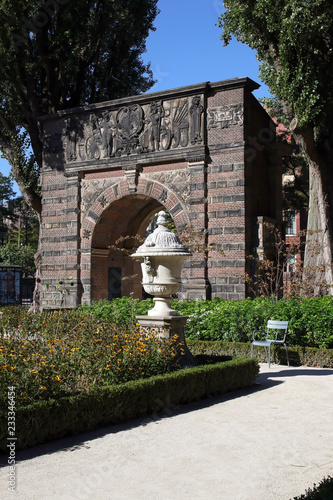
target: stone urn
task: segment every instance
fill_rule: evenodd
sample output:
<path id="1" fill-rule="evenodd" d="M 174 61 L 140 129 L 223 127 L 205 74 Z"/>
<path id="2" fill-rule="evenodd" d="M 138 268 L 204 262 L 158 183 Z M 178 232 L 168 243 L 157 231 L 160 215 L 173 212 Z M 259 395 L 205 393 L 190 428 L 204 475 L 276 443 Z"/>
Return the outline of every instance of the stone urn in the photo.
<path id="1" fill-rule="evenodd" d="M 171 296 L 179 291 L 181 284 L 181 271 L 184 260 L 191 255 L 187 248 L 181 243 L 177 235 L 171 232 L 167 227 L 167 214 L 163 211 L 158 213 L 157 228 L 148 236 L 143 245 L 139 247 L 132 257 L 140 261 L 143 279 L 142 284 L 146 292 L 154 296 L 155 306 L 145 315 L 135 317 L 143 330 L 156 330 L 160 339 L 175 337 L 177 346 L 177 362 L 182 368 L 195 365 L 195 359 L 187 348 L 184 333 L 184 327 L 188 316 L 182 316 L 171 308 Z"/>
<path id="2" fill-rule="evenodd" d="M 163 211 L 159 211 L 157 221 L 157 228 L 149 235 L 145 241 L 132 256 L 141 262 L 142 274 L 143 278 L 142 283 L 144 290 L 149 294 L 154 296 L 155 307 L 148 312 L 148 316 L 174 316 L 179 314 L 170 307 L 171 296 L 179 291 L 181 284 L 181 272 L 184 260 L 191 255 L 187 248 L 181 243 L 177 235 L 171 232 L 167 227 L 167 214 Z"/>

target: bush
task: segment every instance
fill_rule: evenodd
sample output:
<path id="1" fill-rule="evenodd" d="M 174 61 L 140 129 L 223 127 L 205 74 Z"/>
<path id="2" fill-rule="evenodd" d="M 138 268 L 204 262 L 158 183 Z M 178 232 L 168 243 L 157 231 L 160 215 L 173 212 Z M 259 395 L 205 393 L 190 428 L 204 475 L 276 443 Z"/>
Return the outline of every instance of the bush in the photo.
<path id="1" fill-rule="evenodd" d="M 250 357 L 251 353 L 251 343 L 242 343 L 218 341 L 187 340 L 187 345 L 193 355 L 226 356 L 233 356 Z M 320 349 L 304 347 L 293 347 L 287 346 L 290 365 L 297 366 L 307 366 L 327 368 L 333 368 L 333 349 Z M 284 347 L 276 346 L 272 346 L 271 351 L 271 359 L 273 363 L 287 364 L 285 351 Z M 254 357 L 260 362 L 267 362 L 264 348 L 255 348 L 254 353 Z"/>
<path id="2" fill-rule="evenodd" d="M 235 342 L 251 342 L 253 330 L 265 331 L 268 319 L 289 320 L 288 335 L 287 339 L 288 345 L 304 347 L 323 348 L 333 348 L 333 297 L 329 296 L 319 298 L 302 299 L 298 298 L 282 299 L 278 301 L 263 298 L 249 299 L 242 301 L 225 301 L 221 299 L 215 299 L 209 301 L 183 300 L 185 301 L 172 300 L 172 307 L 181 314 L 190 316 L 185 326 L 185 336 L 189 339 Z M 145 315 L 153 306 L 152 299 L 140 300 L 124 297 L 110 302 L 106 300 L 94 302 L 89 306 L 81 306 L 78 312 L 90 314 L 98 320 L 108 321 L 124 327 L 134 324 L 137 315 Z M 6 308 L 6 319 L 3 323 L 5 327 L 16 327 L 24 322 L 25 311 L 20 311 L 16 308 Z M 36 318 L 34 322 L 37 329 L 40 319 Z"/>
<path id="3" fill-rule="evenodd" d="M 132 299 L 128 297 L 123 297 L 121 298 L 116 298 L 111 302 L 106 299 L 105 300 L 95 301 L 89 306 L 83 305 L 80 308 L 83 312 L 90 313 L 96 318 L 109 321 L 118 325 L 125 327 L 135 323 L 135 319 L 137 315 L 145 315 L 153 306 L 153 299 L 148 299 L 141 301 L 138 299 Z"/>
<path id="4" fill-rule="evenodd" d="M 121 383 L 167 372 L 178 368 L 175 363 L 176 349 L 173 339 L 160 341 L 154 333 L 144 335 L 135 327 L 125 329 L 102 319 L 97 320 L 93 315 L 76 310 L 58 311 L 33 315 L 19 308 L 13 308 L 5 311 L 2 321 L 7 335 L 0 338 L 0 408 L 5 409 L 7 404 L 7 386 L 15 387 L 16 406 L 29 404 L 38 400 L 46 400 L 89 391 L 95 387 Z"/>
<path id="5" fill-rule="evenodd" d="M 319 298 L 304 299 L 298 298 L 282 299 L 278 301 L 263 298 L 249 299 L 242 301 L 226 301 L 217 298 L 210 301 L 183 300 L 185 301 L 172 300 L 172 305 L 180 314 L 189 316 L 185 329 L 186 338 L 191 339 L 236 342 L 251 342 L 253 330 L 265 331 L 268 319 L 289 320 L 288 339 L 288 345 L 321 348 L 333 348 L 333 299 L 330 295 Z M 90 306 L 86 306 L 82 309 L 91 312 L 95 317 L 117 322 L 125 326 L 134 321 L 137 315 L 144 314 L 153 306 L 152 300 L 139 301 L 128 298 L 116 299 L 112 302 L 105 301 L 95 302 Z"/>
<path id="6" fill-rule="evenodd" d="M 252 331 L 257 330 L 265 331 L 268 319 L 289 320 L 288 335 L 287 340 L 289 345 L 319 348 L 333 348 L 333 299 L 330 295 L 319 298 L 303 299 L 282 299 L 278 301 L 263 298 L 249 299 L 240 302 L 217 299 L 202 302 L 188 301 L 174 303 L 175 308 L 182 314 L 189 315 L 185 332 L 187 338 L 191 339 L 236 342 L 250 342 L 252 338 Z"/>
<path id="7" fill-rule="evenodd" d="M 333 477 L 328 477 L 323 479 L 323 480 L 318 486 L 314 485 L 314 488 L 307 490 L 305 494 L 294 498 L 294 500 L 332 500 L 333 496 Z"/>
<path id="8" fill-rule="evenodd" d="M 89 392 L 83 392 L 77 395 L 44 401 L 40 401 L 30 405 L 16 409 L 17 449 L 36 445 L 41 442 L 53 440 L 64 436 L 88 431 L 101 426 L 105 426 L 148 414 L 175 405 L 189 402 L 212 395 L 217 395 L 249 386 L 253 384 L 259 372 L 259 367 L 256 360 L 242 359 L 233 359 L 227 362 L 194 367 L 176 371 L 168 374 L 155 376 L 150 378 L 133 381 L 118 385 L 111 385 L 93 389 Z M 7 412 L 0 412 L 0 449 L 5 450 L 6 446 Z"/>

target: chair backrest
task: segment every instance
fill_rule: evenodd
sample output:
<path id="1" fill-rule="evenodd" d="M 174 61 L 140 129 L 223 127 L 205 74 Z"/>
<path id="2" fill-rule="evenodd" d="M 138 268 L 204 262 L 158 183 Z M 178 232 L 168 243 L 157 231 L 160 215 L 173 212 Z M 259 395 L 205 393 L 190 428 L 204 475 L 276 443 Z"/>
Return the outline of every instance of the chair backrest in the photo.
<path id="1" fill-rule="evenodd" d="M 286 338 L 288 326 L 289 321 L 282 321 L 268 320 L 267 325 L 267 332 L 266 339 L 270 339 L 269 338 L 271 334 L 270 330 L 275 330 L 275 340 L 279 340 L 284 342 Z M 283 334 L 283 339 L 278 339 L 278 334 Z M 281 331 L 284 330 L 284 332 Z"/>

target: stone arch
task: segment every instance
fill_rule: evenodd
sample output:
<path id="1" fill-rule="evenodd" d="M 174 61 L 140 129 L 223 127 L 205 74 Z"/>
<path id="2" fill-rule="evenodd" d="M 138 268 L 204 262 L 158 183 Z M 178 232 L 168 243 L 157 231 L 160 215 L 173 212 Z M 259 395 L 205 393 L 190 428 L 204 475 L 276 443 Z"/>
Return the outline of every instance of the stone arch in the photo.
<path id="1" fill-rule="evenodd" d="M 251 273 L 246 260 L 248 255 L 266 251 L 267 242 L 258 240 L 258 220 L 270 219 L 279 228 L 282 222 L 281 156 L 285 155 L 285 148 L 279 148 L 272 132 L 269 143 L 262 138 L 261 130 L 275 131 L 273 122 L 251 93 L 258 85 L 247 77 L 211 83 L 207 82 L 152 94 L 142 94 L 65 111 L 43 118 L 43 163 L 41 175 L 42 205 L 42 219 L 40 245 L 41 306 L 45 308 L 76 307 L 81 303 L 90 303 L 92 295 L 91 282 L 95 272 L 91 265 L 98 253 L 106 260 L 109 253 L 104 237 L 111 232 L 115 236 L 117 209 L 127 221 L 126 233 L 132 234 L 142 231 L 151 208 L 167 207 L 180 233 L 186 225 L 192 226 L 195 232 L 205 235 L 205 245 L 216 245 L 217 251 L 211 250 L 203 256 L 197 253 L 183 268 L 184 285 L 182 293 L 183 298 L 205 299 L 217 297 L 236 300 L 243 299 L 247 292 L 243 277 L 245 272 Z M 63 305 L 61 297 L 54 297 L 58 282 L 71 275 L 73 286 Z M 256 150 L 249 148 L 250 138 L 258 138 Z M 139 204 L 137 213 L 130 216 L 134 201 Z M 256 154 L 247 155 L 250 150 Z"/>
<path id="2" fill-rule="evenodd" d="M 154 216 L 159 210 L 166 209 L 172 214 L 176 227 L 180 231 L 189 224 L 189 215 L 179 197 L 167 187 L 157 182 L 145 179 L 138 183 L 136 193 L 130 193 L 126 182 L 120 182 L 108 187 L 92 204 L 88 209 L 82 224 L 81 232 L 82 262 L 84 259 L 86 264 L 82 266 L 82 280 L 85 291 L 82 302 L 90 303 L 91 300 L 110 299 L 117 297 L 131 295 L 135 298 L 142 299 L 141 272 L 139 263 L 131 258 L 130 254 L 140 243 L 140 239 L 144 237 L 147 228 Z"/>

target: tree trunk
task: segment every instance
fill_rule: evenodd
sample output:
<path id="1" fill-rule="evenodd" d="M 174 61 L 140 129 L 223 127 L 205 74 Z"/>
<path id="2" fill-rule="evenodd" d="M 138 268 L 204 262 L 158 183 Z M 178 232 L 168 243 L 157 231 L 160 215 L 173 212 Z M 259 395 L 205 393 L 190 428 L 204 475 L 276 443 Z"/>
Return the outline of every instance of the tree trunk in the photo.
<path id="1" fill-rule="evenodd" d="M 15 168 L 11 165 L 14 178 L 19 187 L 21 193 L 24 200 L 30 207 L 34 209 L 36 213 L 40 216 L 42 207 L 41 202 L 41 198 L 32 188 L 28 187 L 25 186 L 20 175 L 16 172 Z"/>
<path id="2" fill-rule="evenodd" d="M 310 164 L 309 169 L 309 175 L 310 179 L 309 188 L 309 202 L 308 221 L 305 252 L 304 263 L 304 272 L 303 281 L 308 293 L 314 296 L 320 296 L 326 294 L 333 294 L 332 257 L 332 240 L 331 207 L 328 203 L 328 199 L 327 186 L 324 185 L 323 178 L 318 165 L 314 164 Z"/>
<path id="3" fill-rule="evenodd" d="M 319 148 L 314 139 L 314 132 L 312 128 L 305 130 L 295 130 L 294 135 L 296 141 L 305 153 L 309 163 L 309 201 L 308 220 L 304 260 L 303 283 L 305 296 L 319 296 L 327 294 L 333 295 L 333 286 L 332 249 L 333 245 L 332 220 L 333 181 L 330 162 L 329 161 L 331 153 L 327 148 Z"/>

